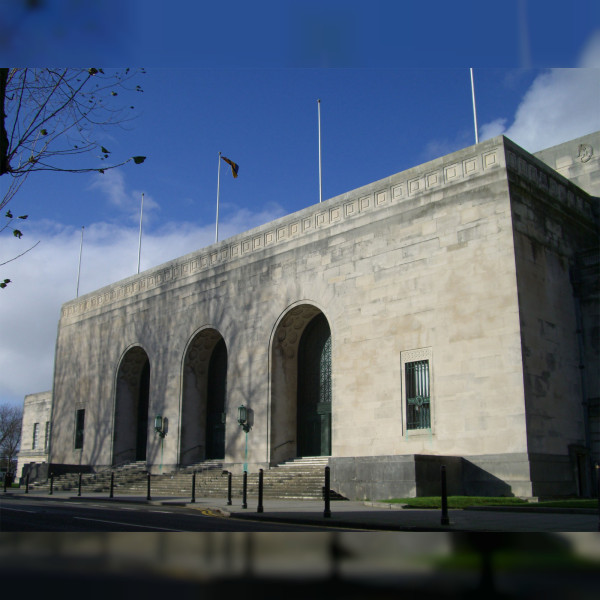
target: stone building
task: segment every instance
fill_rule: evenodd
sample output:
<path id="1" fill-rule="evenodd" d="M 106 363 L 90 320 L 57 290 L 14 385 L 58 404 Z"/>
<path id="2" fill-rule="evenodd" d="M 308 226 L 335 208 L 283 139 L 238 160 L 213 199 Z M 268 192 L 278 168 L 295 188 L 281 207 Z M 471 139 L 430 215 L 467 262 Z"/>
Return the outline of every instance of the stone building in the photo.
<path id="1" fill-rule="evenodd" d="M 38 393 L 27 395 L 24 400 L 20 447 L 17 464 L 16 477 L 23 481 L 29 471 L 33 476 L 47 476 L 48 454 L 50 435 L 50 426 L 52 395 L 51 391 Z"/>
<path id="2" fill-rule="evenodd" d="M 265 469 L 297 456 L 328 455 L 334 490 L 350 498 L 378 498 L 439 493 L 439 465 L 447 465 L 450 493 L 552 496 L 592 493 L 593 463 L 600 458 L 598 416 L 599 313 L 598 309 L 600 132 L 531 155 L 502 135 L 333 198 L 63 304 L 58 331 L 53 388 L 51 463 L 96 468 L 143 460 L 154 473 L 215 458 L 232 471 Z M 238 423 L 241 412 L 247 412 L 247 428 Z"/>

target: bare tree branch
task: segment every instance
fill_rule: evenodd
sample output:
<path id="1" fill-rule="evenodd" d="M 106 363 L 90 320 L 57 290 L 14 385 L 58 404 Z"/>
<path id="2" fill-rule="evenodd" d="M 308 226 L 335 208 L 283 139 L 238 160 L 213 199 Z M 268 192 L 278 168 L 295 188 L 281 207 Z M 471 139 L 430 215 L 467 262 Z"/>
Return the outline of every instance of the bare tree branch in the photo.
<path id="1" fill-rule="evenodd" d="M 54 161 L 54 158 L 100 150 L 103 160 L 108 159 L 110 152 L 95 139 L 95 134 L 107 126 L 120 125 L 131 118 L 125 113 L 135 107 L 126 107 L 116 104 L 120 92 L 143 92 L 139 84 L 134 88 L 128 87 L 134 77 L 144 71 L 115 71 L 108 74 L 102 69 L 15 69 L 1 68 L 0 73 L 0 104 L 2 108 L 0 128 L 0 176 L 8 174 L 13 177 L 27 176 L 36 170 L 49 170 L 81 173 L 105 170 L 94 166 L 85 166 L 76 168 L 66 167 Z M 122 160 L 105 168 L 114 168 L 126 164 L 129 160 Z M 9 128 L 11 132 L 10 139 L 6 133 Z"/>
<path id="2" fill-rule="evenodd" d="M 12 471 L 21 440 L 22 412 L 22 408 L 5 404 L 0 405 L 0 456 L 6 463 L 7 471 Z"/>
<path id="3" fill-rule="evenodd" d="M 132 81 L 145 70 L 117 70 L 105 71 L 99 68 L 79 69 L 68 68 L 56 69 L 0 68 L 0 176 L 7 176 L 11 181 L 0 199 L 0 211 L 13 199 L 27 177 L 37 171 L 56 171 L 69 173 L 104 172 L 124 165 L 132 161 L 136 164 L 144 162 L 146 156 L 133 156 L 109 162 L 112 153 L 97 140 L 101 131 L 109 126 L 120 125 L 130 120 L 131 102 L 124 103 L 128 95 L 144 91 Z M 106 166 L 80 164 L 80 155 L 91 154 L 105 162 Z M 0 230 L 11 229 L 17 238 L 24 234 L 11 226 L 9 220 Z M 24 252 L 0 264 L 2 266 L 22 256 L 34 248 L 36 244 Z M 0 288 L 5 288 L 11 280 L 5 279 Z M 8 212 L 5 218 L 12 219 Z"/>
<path id="4" fill-rule="evenodd" d="M 1 263 L 0 262 L 0 266 L 6 265 L 7 264 L 15 260 L 16 260 L 36 247 L 40 242 L 41 241 L 38 241 L 32 246 L 23 252 L 16 256 L 8 260 Z"/>

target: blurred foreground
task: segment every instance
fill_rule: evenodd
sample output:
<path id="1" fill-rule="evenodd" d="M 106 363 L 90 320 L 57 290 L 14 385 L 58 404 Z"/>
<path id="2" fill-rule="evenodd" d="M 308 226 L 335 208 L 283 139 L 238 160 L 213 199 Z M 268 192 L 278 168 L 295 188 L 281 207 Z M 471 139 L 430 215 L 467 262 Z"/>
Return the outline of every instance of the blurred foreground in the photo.
<path id="1" fill-rule="evenodd" d="M 69 598 L 124 597 L 134 593 L 136 597 L 174 595 L 181 599 L 233 595 L 288 599 L 319 595 L 349 598 L 389 598 L 408 593 L 418 593 L 420 597 L 490 596 L 500 598 L 597 598 L 600 587 L 600 539 L 596 533 L 547 534 L 388 533 L 341 532 L 337 533 L 139 533 L 34 533 L 0 533 L 0 570 L 3 598 L 10 593 L 45 594 Z"/>

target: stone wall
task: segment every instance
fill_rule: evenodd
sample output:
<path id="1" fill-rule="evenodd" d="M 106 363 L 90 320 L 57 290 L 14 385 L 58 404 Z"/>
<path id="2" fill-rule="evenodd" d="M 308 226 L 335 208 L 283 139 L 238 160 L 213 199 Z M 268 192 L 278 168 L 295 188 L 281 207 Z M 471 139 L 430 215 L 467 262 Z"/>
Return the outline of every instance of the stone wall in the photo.
<path id="1" fill-rule="evenodd" d="M 543 150 L 537 152 L 533 155 L 548 165 L 558 173 L 594 197 L 600 197 L 600 135 L 598 131 Z"/>
<path id="2" fill-rule="evenodd" d="M 597 344 L 594 351 L 589 343 L 586 353 L 583 343 L 584 333 L 593 336 L 592 327 L 584 327 L 581 306 L 598 309 L 597 292 L 595 300 L 589 290 L 576 289 L 577 273 L 581 273 L 581 257 L 590 251 L 598 253 L 598 226 L 594 213 L 594 201 L 573 184 L 546 172 L 545 165 L 530 156 L 524 169 L 521 149 L 508 145 L 510 194 L 514 216 L 514 229 L 527 412 L 528 450 L 530 454 L 562 456 L 563 467 L 556 465 L 552 476 L 541 475 L 546 469 L 540 468 L 536 479 L 540 481 L 538 494 L 548 495 L 554 479 L 563 479 L 556 471 L 570 472 L 569 447 L 586 447 L 587 400 L 590 390 L 582 377 L 582 370 L 600 362 Z M 586 311 L 585 323 L 589 325 L 589 316 Z"/>
<path id="3" fill-rule="evenodd" d="M 51 420 L 52 391 L 27 395 L 24 400 L 21 440 L 16 473 L 16 479 L 19 480 L 22 476 L 24 467 L 32 463 L 40 465 L 48 462 L 48 452 L 46 434 L 50 437 L 50 426 L 46 429 Z M 37 448 L 33 448 L 34 428 L 35 424 L 38 424 Z"/>
<path id="4" fill-rule="evenodd" d="M 245 462 L 245 435 L 236 422 L 238 405 L 250 407 L 254 424 L 248 435 L 248 463 L 251 471 L 295 455 L 295 391 L 298 338 L 311 317 L 322 312 L 330 325 L 332 344 L 332 458 L 426 456 L 464 457 L 474 474 L 486 463 L 487 482 L 514 481 L 520 495 L 532 494 L 528 468 L 528 451 L 567 455 L 565 443 L 582 439 L 583 421 L 578 417 L 555 429 L 562 442 L 536 441 L 535 422 L 527 414 L 528 407 L 541 419 L 547 418 L 532 396 L 533 381 L 545 377 L 535 361 L 523 360 L 523 349 L 538 344 L 540 322 L 555 323 L 567 341 L 564 352 L 553 355 L 561 367 L 572 349 L 572 312 L 566 309 L 545 317 L 544 289 L 554 295 L 565 289 L 565 264 L 554 270 L 526 260 L 529 216 L 526 198 L 556 197 L 572 218 L 590 220 L 590 197 L 501 136 L 352 191 L 64 304 L 58 333 L 54 385 L 54 400 L 52 458 L 53 463 L 107 465 L 115 461 L 113 444 L 120 366 L 132 348 L 142 348 L 150 363 L 147 461 L 151 468 L 173 468 L 186 460 L 181 443 L 185 420 L 192 415 L 187 398 L 201 379 L 198 370 L 207 357 L 188 362 L 193 352 L 203 353 L 203 340 L 223 338 L 228 355 L 225 462 L 236 470 Z M 402 363 L 426 356 L 431 363 L 431 428 L 407 430 Z M 573 380 L 570 362 L 565 375 L 550 374 L 553 420 L 564 416 L 555 401 Z M 78 407 L 86 410 L 85 444 L 81 450 L 73 449 L 74 415 Z M 575 251 L 579 237 L 559 242 L 559 220 L 550 219 L 544 234 Z M 151 427 L 156 413 L 168 419 L 169 431 L 162 443 Z M 561 275 L 546 288 L 545 276 Z M 549 360 L 549 352 L 540 350 L 538 360 Z M 520 197 L 510 198 L 517 185 Z M 551 252 L 545 260 L 557 261 Z"/>

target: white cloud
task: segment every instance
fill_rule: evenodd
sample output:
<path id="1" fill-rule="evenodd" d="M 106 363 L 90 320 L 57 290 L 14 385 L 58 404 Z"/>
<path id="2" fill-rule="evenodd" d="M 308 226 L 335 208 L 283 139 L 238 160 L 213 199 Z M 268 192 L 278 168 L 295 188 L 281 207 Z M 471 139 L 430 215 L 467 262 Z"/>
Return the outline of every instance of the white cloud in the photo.
<path id="1" fill-rule="evenodd" d="M 500 135 L 505 132 L 506 128 L 506 119 L 502 118 L 499 118 L 486 124 L 482 125 L 479 129 L 479 137 L 481 141 Z"/>
<path id="2" fill-rule="evenodd" d="M 545 71 L 536 78 L 523 98 L 510 125 L 506 129 L 501 119 L 497 119 L 482 126 L 480 139 L 484 140 L 495 135 L 503 134 L 530 152 L 541 150 L 600 129 L 600 32 L 591 38 L 582 53 L 579 63 L 580 68 L 564 69 L 552 69 Z"/>
<path id="3" fill-rule="evenodd" d="M 109 203 L 127 215 L 131 222 L 135 222 L 139 220 L 142 192 L 138 190 L 127 190 L 123 172 L 116 169 L 106 171 L 104 174 L 95 175 L 93 180 L 89 187 L 92 190 L 100 190 L 105 196 Z M 159 204 L 152 199 L 147 193 L 144 193 L 144 214 L 146 218 L 154 211 L 160 210 Z"/>
<path id="4" fill-rule="evenodd" d="M 600 68 L 600 31 L 598 31 L 589 40 L 580 57 L 579 66 L 583 68 Z"/>
<path id="5" fill-rule="evenodd" d="M 28 230 L 28 238 L 42 241 L 32 252 L 4 268 L 13 282 L 0 294 L 2 300 L 0 359 L 0 402 L 22 403 L 25 394 L 51 389 L 56 336 L 61 304 L 76 297 L 81 234 L 81 229 L 66 226 L 46 220 L 38 231 Z M 139 231 L 137 227 L 117 226 L 105 223 L 96 223 L 84 229 L 79 291 L 81 295 L 137 273 Z M 141 271 L 212 244 L 215 236 L 214 224 L 202 227 L 186 223 L 170 222 L 142 236 Z M 220 240 L 282 216 L 284 211 L 276 204 L 255 212 L 245 209 L 233 211 L 220 225 Z"/>
<path id="6" fill-rule="evenodd" d="M 427 142 L 423 151 L 420 156 L 420 160 L 424 162 L 438 158 L 451 153 L 475 143 L 472 131 L 463 131 L 458 132 L 453 138 L 437 138 Z"/>

